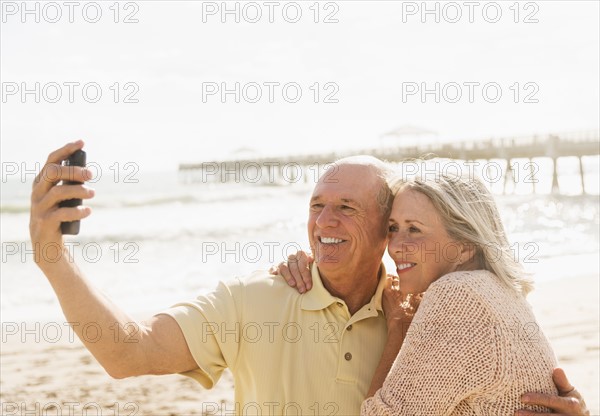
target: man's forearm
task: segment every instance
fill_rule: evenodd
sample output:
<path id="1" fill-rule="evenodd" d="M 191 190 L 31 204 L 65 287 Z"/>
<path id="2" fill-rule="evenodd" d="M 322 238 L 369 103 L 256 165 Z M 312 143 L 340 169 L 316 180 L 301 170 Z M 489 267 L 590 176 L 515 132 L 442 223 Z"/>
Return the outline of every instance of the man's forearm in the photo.
<path id="1" fill-rule="evenodd" d="M 112 302 L 89 282 L 84 277 L 79 269 L 69 256 L 68 250 L 64 249 L 64 254 L 59 262 L 51 263 L 43 262 L 38 264 L 48 279 L 57 296 L 64 314 L 74 331 L 87 348 L 111 376 L 120 378 L 135 374 L 145 373 L 143 356 L 140 352 L 140 342 L 145 332 L 145 328 L 134 320 Z M 84 333 L 84 330 L 93 331 L 93 334 Z"/>

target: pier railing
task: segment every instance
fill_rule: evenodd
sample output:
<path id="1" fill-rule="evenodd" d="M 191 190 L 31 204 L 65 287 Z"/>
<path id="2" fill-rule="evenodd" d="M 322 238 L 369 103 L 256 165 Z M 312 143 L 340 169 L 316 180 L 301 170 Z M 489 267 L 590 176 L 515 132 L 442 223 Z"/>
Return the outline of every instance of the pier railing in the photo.
<path id="1" fill-rule="evenodd" d="M 598 130 L 587 130 L 554 134 L 491 138 L 482 140 L 442 141 L 416 144 L 381 146 L 359 150 L 313 154 L 252 158 L 241 158 L 225 160 L 215 160 L 183 164 L 179 166 L 180 179 L 185 182 L 213 183 L 218 182 L 243 182 L 259 184 L 280 184 L 306 182 L 317 177 L 319 167 L 329 164 L 342 157 L 359 154 L 371 155 L 392 162 L 399 162 L 426 157 L 436 157 L 468 161 L 502 159 L 507 161 L 506 181 L 512 178 L 510 168 L 512 159 L 530 159 L 544 157 L 552 159 L 554 168 L 552 190 L 558 191 L 557 159 L 564 157 L 578 157 L 582 187 L 585 191 L 584 177 L 585 175 L 582 157 L 600 155 L 600 135 Z M 313 175 L 305 174 L 313 170 Z"/>

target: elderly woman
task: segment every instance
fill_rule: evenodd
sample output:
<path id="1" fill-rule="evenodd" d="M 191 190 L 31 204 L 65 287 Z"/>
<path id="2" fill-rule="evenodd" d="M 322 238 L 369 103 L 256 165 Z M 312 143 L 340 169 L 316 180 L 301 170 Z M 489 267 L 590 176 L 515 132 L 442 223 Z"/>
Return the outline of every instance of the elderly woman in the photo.
<path id="1" fill-rule="evenodd" d="M 374 376 L 369 394 L 361 409 L 363 415 L 508 415 L 523 407 L 521 397 L 525 392 L 558 393 L 551 377 L 556 361 L 548 341 L 541 331 L 525 298 L 532 286 L 510 249 L 493 197 L 479 179 L 438 176 L 434 178 L 406 180 L 397 177 L 389 182 L 395 197 L 389 221 L 389 254 L 396 264 L 398 277 L 389 277 L 383 300 L 389 336 L 380 364 Z M 530 405 L 529 410 L 543 412 L 549 409 Z"/>
<path id="2" fill-rule="evenodd" d="M 557 393 L 551 375 L 556 363 L 550 344 L 540 330 L 524 297 L 532 288 L 511 251 L 492 196 L 480 181 L 468 178 L 451 178 L 441 175 L 432 180 L 393 181 L 391 185 L 395 198 L 389 222 L 389 254 L 397 265 L 398 279 L 385 294 L 388 327 L 392 334 L 386 347 L 387 351 L 399 352 L 382 387 L 376 391 L 382 374 L 387 374 L 387 364 L 382 361 L 371 389 L 372 396 L 363 403 L 362 414 L 508 415 L 521 406 L 520 395 L 530 391 Z M 412 317 L 412 322 L 401 349 L 403 330 Z"/>

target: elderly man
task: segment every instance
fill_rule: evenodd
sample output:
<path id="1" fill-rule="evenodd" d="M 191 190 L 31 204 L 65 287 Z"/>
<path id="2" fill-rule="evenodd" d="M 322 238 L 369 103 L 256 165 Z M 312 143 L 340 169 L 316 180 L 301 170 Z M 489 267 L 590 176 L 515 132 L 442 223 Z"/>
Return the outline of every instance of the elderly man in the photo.
<path id="1" fill-rule="evenodd" d="M 236 413 L 292 414 L 358 414 L 384 347 L 387 334 L 381 303 L 385 272 L 381 262 L 387 240 L 386 224 L 392 197 L 381 174 L 386 165 L 373 158 L 365 160 L 346 159 L 319 179 L 311 198 L 308 228 L 311 244 L 318 255 L 318 266 L 312 269 L 313 286 L 311 291 L 301 294 L 290 288 L 283 279 L 265 273 L 256 273 L 248 278 L 220 284 L 214 292 L 177 305 L 140 323 L 135 343 L 115 343 L 112 336 L 89 342 L 81 333 L 82 324 L 73 328 L 85 345 L 110 375 L 117 378 L 148 374 L 184 373 L 209 388 L 215 384 L 225 368 L 230 368 L 235 378 Z M 74 198 L 89 199 L 95 193 L 83 185 L 54 186 L 62 179 L 83 182 L 91 178 L 85 169 L 60 167 L 60 162 L 84 145 L 78 140 L 52 153 L 33 186 L 30 231 L 34 248 L 39 251 L 48 244 L 63 246 L 64 256 L 57 262 L 46 262 L 43 256 L 36 256 L 36 260 L 58 296 L 64 313 L 69 321 L 97 323 L 105 334 L 117 323 L 123 331 L 133 319 L 97 291 L 85 278 L 73 262 L 63 244 L 60 222 L 83 219 L 91 213 L 88 207 L 58 208 L 59 201 Z M 542 397 L 536 402 L 566 413 L 585 412 L 584 406 L 572 398 Z M 571 386 L 566 382 L 558 388 L 564 390 Z"/>

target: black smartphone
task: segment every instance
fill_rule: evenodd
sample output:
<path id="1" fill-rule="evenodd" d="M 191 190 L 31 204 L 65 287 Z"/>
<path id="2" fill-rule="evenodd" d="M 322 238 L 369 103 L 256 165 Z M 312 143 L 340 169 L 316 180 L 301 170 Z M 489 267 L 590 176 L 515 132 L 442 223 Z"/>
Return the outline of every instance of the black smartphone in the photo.
<path id="1" fill-rule="evenodd" d="M 86 167 L 86 153 L 82 150 L 78 150 L 62 163 L 65 166 L 73 166 Z M 77 235 L 80 229 L 80 221 L 61 222 L 61 228 L 62 234 Z M 59 203 L 59 207 L 75 207 L 82 204 L 82 199 L 68 199 L 70 200 L 65 200 Z M 63 181 L 63 185 L 81 184 L 81 182 L 69 181 Z"/>

